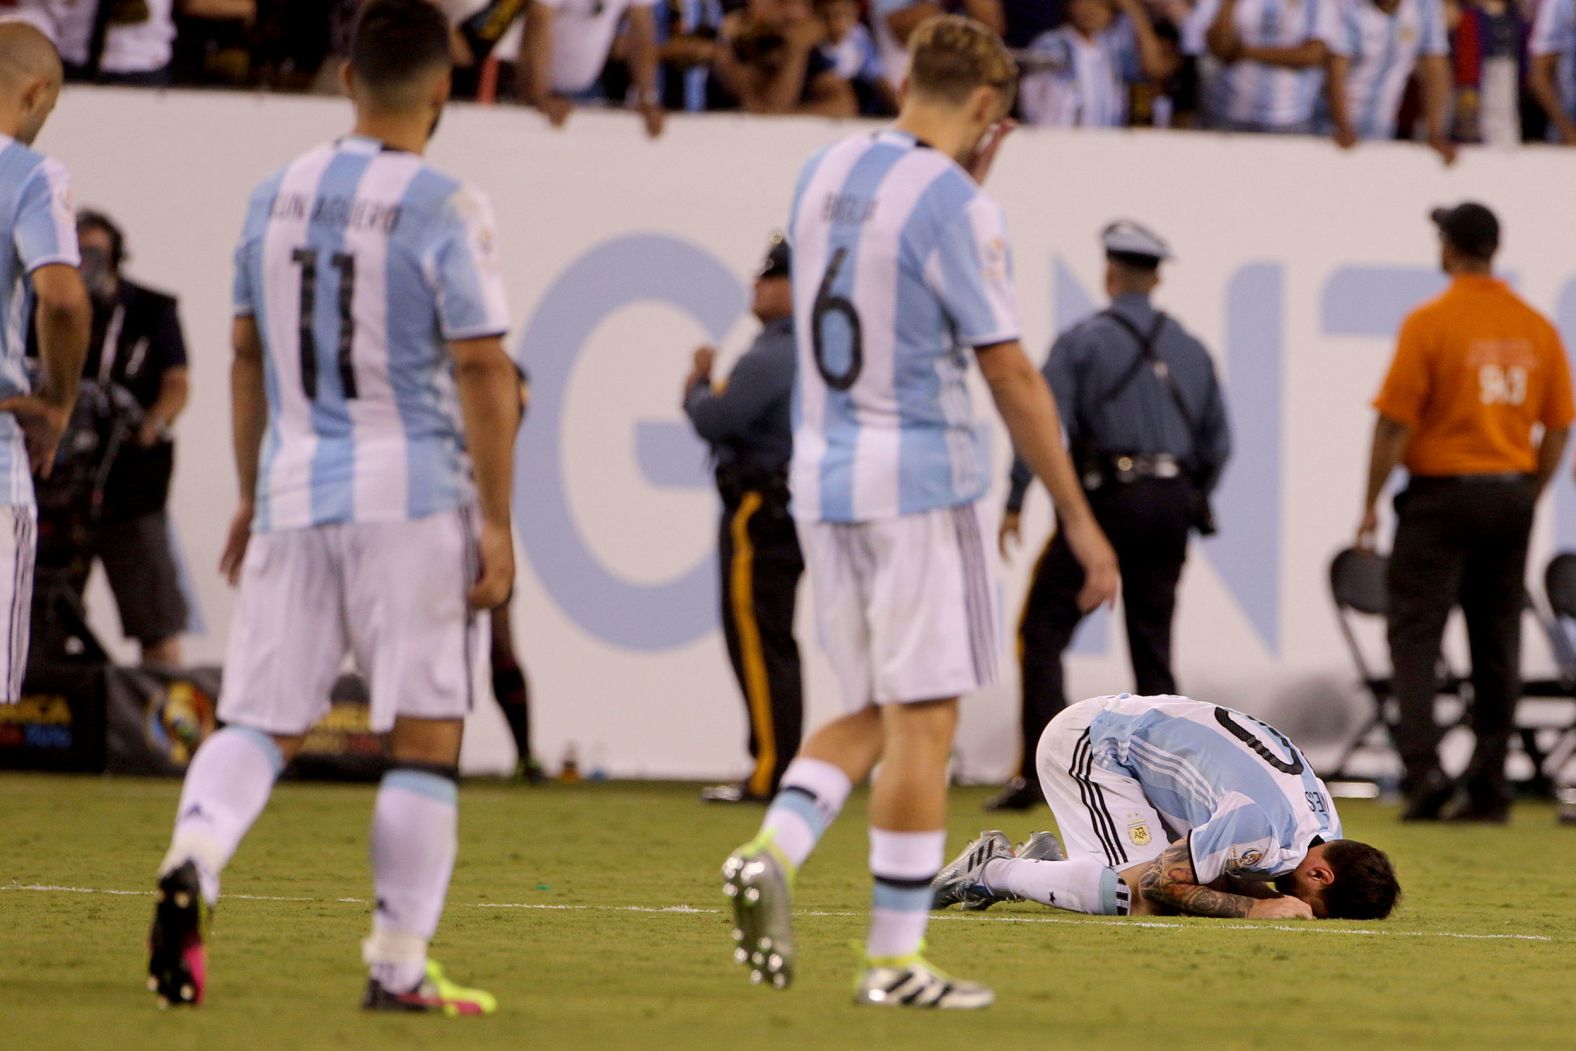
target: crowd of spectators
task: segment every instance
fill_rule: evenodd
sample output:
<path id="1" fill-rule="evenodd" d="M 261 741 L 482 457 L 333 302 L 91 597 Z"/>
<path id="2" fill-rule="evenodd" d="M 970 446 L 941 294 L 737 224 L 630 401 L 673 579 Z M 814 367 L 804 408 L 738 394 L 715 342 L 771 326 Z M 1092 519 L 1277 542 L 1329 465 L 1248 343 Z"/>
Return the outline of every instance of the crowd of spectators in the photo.
<path id="1" fill-rule="evenodd" d="M 1018 112 L 1027 123 L 1060 126 L 1149 126 L 1328 135 L 1344 147 L 1369 139 L 1416 139 L 1451 157 L 1455 143 L 1511 144 L 1544 140 L 1576 145 L 1576 0 L 433 0 L 453 19 L 460 95 L 532 105 L 559 126 L 581 105 L 624 105 L 642 113 L 649 134 L 660 134 L 665 112 L 706 110 L 882 116 L 893 113 L 906 57 L 903 43 L 920 21 L 944 10 L 962 11 L 999 30 L 1014 50 L 1023 71 Z M 333 90 L 333 76 L 358 0 L 0 0 L 0 16 L 28 18 L 56 38 L 73 79 L 119 84 L 266 87 L 279 90 Z"/>

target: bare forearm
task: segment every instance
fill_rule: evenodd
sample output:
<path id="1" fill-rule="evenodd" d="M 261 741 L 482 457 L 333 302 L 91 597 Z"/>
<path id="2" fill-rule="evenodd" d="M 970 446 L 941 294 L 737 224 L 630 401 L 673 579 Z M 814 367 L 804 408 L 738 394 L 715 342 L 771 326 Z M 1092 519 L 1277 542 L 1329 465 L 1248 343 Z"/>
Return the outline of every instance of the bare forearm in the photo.
<path id="1" fill-rule="evenodd" d="M 1328 61 L 1325 89 L 1332 122 L 1337 129 L 1348 129 L 1351 125 L 1346 86 L 1346 76 L 1350 66 L 1350 59 L 1344 56 L 1332 55 Z"/>
<path id="2" fill-rule="evenodd" d="M 1294 47 L 1243 46 L 1239 55 L 1243 59 L 1290 69 L 1302 69 L 1321 65 L 1325 61 L 1328 51 L 1326 45 L 1319 41 L 1309 41 Z"/>
<path id="3" fill-rule="evenodd" d="M 232 419 L 232 437 L 240 497 L 243 503 L 253 502 L 257 490 L 260 450 L 267 420 L 267 412 L 262 363 L 260 357 L 254 358 L 238 354 L 232 362 L 231 375 Z"/>
<path id="4" fill-rule="evenodd" d="M 1558 55 L 1538 55 L 1533 57 L 1528 75 L 1528 88 L 1551 122 L 1563 132 L 1576 129 L 1576 125 L 1565 111 L 1560 99 L 1556 81 Z"/>
<path id="5" fill-rule="evenodd" d="M 529 60 L 528 102 L 539 104 L 551 94 L 551 76 L 554 9 L 534 2 L 529 8 L 524 30 L 524 51 Z"/>
<path id="6" fill-rule="evenodd" d="M 1545 430 L 1539 446 L 1536 474 L 1537 489 L 1540 494 L 1558 470 L 1569 436 L 1568 429 Z"/>
<path id="7" fill-rule="evenodd" d="M 87 346 L 91 321 L 90 309 L 84 301 L 81 305 L 40 303 L 36 316 L 39 355 L 42 368 L 42 389 L 36 393 L 56 406 L 69 407 L 74 404 Z"/>
<path id="8" fill-rule="evenodd" d="M 1246 918 L 1252 909 L 1253 899 L 1240 895 L 1219 891 L 1195 882 L 1196 877 L 1185 845 L 1168 849 L 1139 879 L 1140 891 L 1145 900 L 1159 907 L 1173 909 L 1185 915 L 1228 918 Z"/>
<path id="9" fill-rule="evenodd" d="M 1210 52 L 1217 58 L 1227 62 L 1234 58 L 1239 46 L 1239 40 L 1234 20 L 1234 0 L 1223 0 L 1215 18 L 1206 32 L 1206 44 Z"/>
<path id="10" fill-rule="evenodd" d="M 997 34 L 1004 34 L 1006 30 L 1006 23 L 1003 5 L 1000 0 L 965 0 L 963 7 L 966 15 L 980 22 Z"/>
<path id="11" fill-rule="evenodd" d="M 510 521 L 510 498 L 513 469 L 513 450 L 520 414 L 517 373 L 496 341 L 492 341 L 497 347 L 497 353 L 483 352 L 459 356 L 456 366 L 456 386 L 483 519 L 491 523 L 507 526 Z"/>
<path id="12" fill-rule="evenodd" d="M 756 97 L 754 111 L 768 113 L 788 113 L 797 109 L 808 66 L 809 49 L 789 48 L 786 59 L 776 72 L 762 84 Z"/>
<path id="13" fill-rule="evenodd" d="M 1447 125 L 1450 93 L 1450 70 L 1446 56 L 1430 55 L 1423 58 L 1423 108 L 1427 134 L 1434 139 L 1443 139 L 1448 133 Z"/>
<path id="14" fill-rule="evenodd" d="M 1389 477 L 1403 457 L 1410 433 L 1405 425 L 1381 415 L 1376 419 L 1370 453 L 1370 461 L 1364 503 L 1365 512 L 1375 507 Z"/>
<path id="15" fill-rule="evenodd" d="M 658 48 L 654 13 L 650 8 L 638 8 L 630 11 L 629 16 L 630 43 L 631 47 L 630 62 L 632 77 L 642 101 L 653 102 L 657 100 Z"/>
<path id="16" fill-rule="evenodd" d="M 189 375 L 185 368 L 168 369 L 162 377 L 159 393 L 155 401 L 147 410 L 146 416 L 162 425 L 172 424 L 184 409 L 189 399 Z"/>
<path id="17" fill-rule="evenodd" d="M 1055 402 L 1042 375 L 1031 367 L 1019 352 L 1022 366 L 987 377 L 993 398 L 1019 454 L 1046 486 L 1063 521 L 1071 521 L 1092 516 L 1081 486 L 1061 438 L 1061 425 Z"/>

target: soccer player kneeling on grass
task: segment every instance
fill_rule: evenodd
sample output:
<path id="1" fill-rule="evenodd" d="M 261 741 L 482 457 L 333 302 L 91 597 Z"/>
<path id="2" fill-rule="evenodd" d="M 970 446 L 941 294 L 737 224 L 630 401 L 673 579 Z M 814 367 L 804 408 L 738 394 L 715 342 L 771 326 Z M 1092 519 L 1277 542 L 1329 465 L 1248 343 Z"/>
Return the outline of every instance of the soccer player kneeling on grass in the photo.
<path id="1" fill-rule="evenodd" d="M 1342 838 L 1342 825 L 1328 790 L 1296 747 L 1281 732 L 1241 712 L 1187 698 L 1119 696 L 1088 699 L 1069 707 L 1052 720 L 1039 742 L 1036 767 L 1067 850 L 1048 832 L 1036 832 L 1016 854 L 1004 832 L 985 832 L 942 872 L 933 885 L 935 908 L 958 904 L 977 911 L 1000 901 L 1030 900 L 1073 911 L 1104 915 L 1152 914 L 1291 919 L 1383 919 L 1392 911 L 1401 891 L 1388 856 L 1370 845 Z"/>
<path id="2" fill-rule="evenodd" d="M 900 116 L 892 129 L 853 135 L 816 154 L 800 175 L 790 223 L 797 355 L 796 426 L 789 487 L 816 599 L 819 629 L 851 713 L 817 729 L 785 772 L 758 836 L 724 863 L 724 889 L 735 905 L 737 959 L 756 981 L 781 989 L 790 983 L 795 966 L 788 885 L 850 792 L 880 762 L 871 797 L 870 863 L 874 882 L 872 915 L 855 1002 L 872 1005 L 971 1008 L 993 1002 L 988 987 L 946 977 L 920 956 L 930 903 L 930 884 L 945 858 L 946 767 L 956 724 L 958 698 L 996 682 L 995 533 L 984 498 L 992 468 L 976 432 L 966 381 L 971 360 L 977 361 L 1016 446 L 1051 491 L 1073 550 L 1086 571 L 1085 609 L 1113 599 L 1119 585 L 1115 557 L 1089 510 L 1060 438 L 1059 420 L 1049 388 L 1021 350 L 1003 213 L 980 185 L 1005 131 L 1015 78 L 1015 64 L 997 37 L 977 21 L 938 16 L 916 30 Z"/>
<path id="3" fill-rule="evenodd" d="M 365 1008 L 481 1015 L 496 1006 L 490 994 L 451 984 L 426 954 L 441 914 L 457 850 L 457 764 L 478 642 L 477 615 L 507 600 L 514 573 L 509 511 L 512 448 L 520 414 L 518 371 L 502 347 L 508 323 L 490 207 L 482 196 L 421 159 L 450 89 L 449 29 L 444 15 L 424 0 L 368 0 L 357 23 L 346 83 L 357 110 L 354 133 L 306 153 L 261 184 L 252 199 L 235 265 L 234 442 L 242 494 L 220 567 L 240 588 L 218 713 L 226 725 L 202 745 L 187 772 L 170 849 L 160 869 L 148 981 L 164 1005 L 200 1003 L 204 989 L 203 923 L 219 892 L 219 874 L 264 806 L 277 775 L 327 708 L 330 688 L 348 649 L 369 681 L 372 727 L 388 734 L 392 764 L 377 793 L 370 835 L 376 904 L 363 955 L 370 969 Z"/>

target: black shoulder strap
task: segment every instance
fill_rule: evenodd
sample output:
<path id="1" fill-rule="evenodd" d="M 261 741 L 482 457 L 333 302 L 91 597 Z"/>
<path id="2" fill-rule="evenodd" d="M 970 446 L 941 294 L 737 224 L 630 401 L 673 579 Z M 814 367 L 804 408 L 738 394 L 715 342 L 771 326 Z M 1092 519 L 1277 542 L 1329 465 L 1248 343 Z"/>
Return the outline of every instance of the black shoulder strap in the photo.
<path id="1" fill-rule="evenodd" d="M 1107 398 L 1113 397 L 1131 383 L 1142 364 L 1148 363 L 1157 379 L 1165 386 L 1195 443 L 1199 443 L 1199 427 L 1166 363 L 1159 358 L 1155 351 L 1155 344 L 1168 318 L 1163 312 L 1156 312 L 1155 319 L 1147 335 L 1142 333 L 1130 320 L 1113 310 L 1108 310 L 1103 313 L 1129 332 L 1139 344 L 1139 353 L 1133 366 Z"/>

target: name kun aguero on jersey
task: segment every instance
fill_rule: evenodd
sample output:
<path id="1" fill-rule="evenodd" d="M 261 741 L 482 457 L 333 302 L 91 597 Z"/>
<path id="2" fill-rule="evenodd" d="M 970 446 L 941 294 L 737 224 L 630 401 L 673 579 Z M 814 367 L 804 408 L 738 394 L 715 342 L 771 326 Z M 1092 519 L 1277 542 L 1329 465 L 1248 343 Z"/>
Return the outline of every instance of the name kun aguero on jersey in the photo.
<path id="1" fill-rule="evenodd" d="M 356 197 L 334 196 L 315 197 L 305 193 L 293 192 L 276 195 L 270 204 L 269 213 L 271 219 L 290 220 L 307 218 L 310 203 L 309 223 L 357 230 L 367 230 L 392 236 L 399 224 L 402 210 L 399 204 Z"/>

